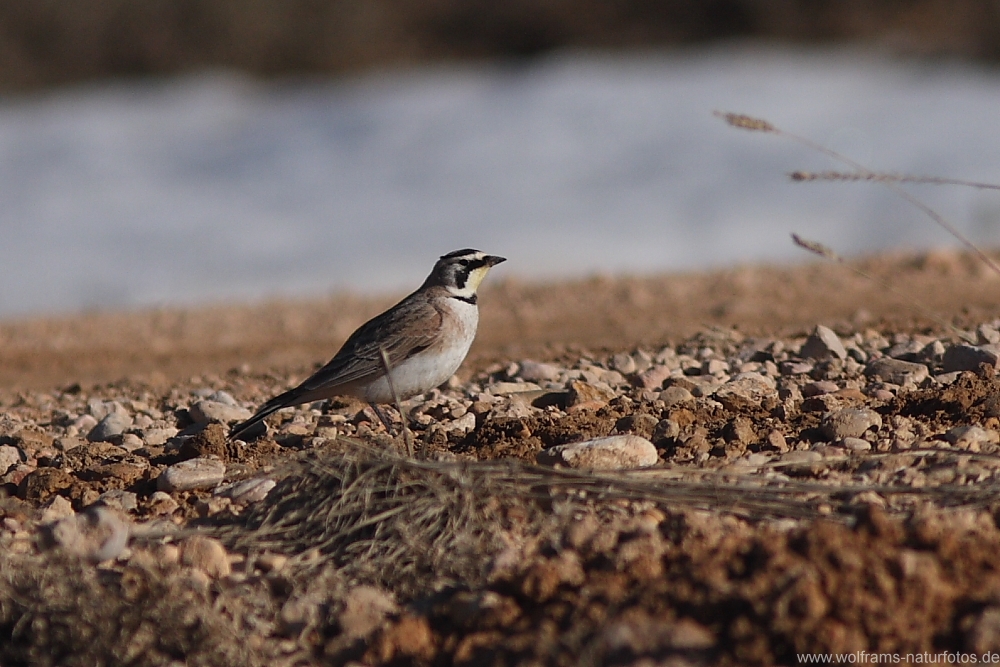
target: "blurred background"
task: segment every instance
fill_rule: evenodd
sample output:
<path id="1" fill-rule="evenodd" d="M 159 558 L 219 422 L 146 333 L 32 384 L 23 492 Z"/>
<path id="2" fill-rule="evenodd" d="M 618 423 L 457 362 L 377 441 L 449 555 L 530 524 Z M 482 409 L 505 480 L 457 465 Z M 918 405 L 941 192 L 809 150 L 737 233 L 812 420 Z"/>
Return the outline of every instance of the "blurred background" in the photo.
<path id="1" fill-rule="evenodd" d="M 0 317 L 313 295 L 345 290 L 365 294 L 415 288 L 440 254 L 468 245 L 511 258 L 503 273 L 531 279 L 660 272 L 807 259 L 788 240 L 793 231 L 847 254 L 956 244 L 954 240 L 885 188 L 864 184 L 791 184 L 786 172 L 838 168 L 828 159 L 786 140 L 733 130 L 712 115 L 714 109 L 754 114 L 881 170 L 1000 182 L 1000 0 L 366 0 L 0 0 Z M 975 189 L 921 187 L 913 190 L 980 244 L 1000 242 L 1000 196 Z"/>

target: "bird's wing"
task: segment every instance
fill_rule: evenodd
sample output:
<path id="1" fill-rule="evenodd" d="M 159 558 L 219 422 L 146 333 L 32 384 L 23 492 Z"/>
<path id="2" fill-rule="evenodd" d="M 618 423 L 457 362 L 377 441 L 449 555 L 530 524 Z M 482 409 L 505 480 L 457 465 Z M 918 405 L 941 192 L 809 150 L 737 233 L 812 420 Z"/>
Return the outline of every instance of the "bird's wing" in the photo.
<path id="1" fill-rule="evenodd" d="M 334 357 L 324 366 L 299 386 L 303 393 L 313 392 L 380 375 L 385 369 L 380 350 L 384 348 L 389 360 L 389 367 L 393 368 L 410 356 L 430 346 L 437 340 L 442 324 L 442 313 L 431 303 L 425 300 L 415 301 L 405 300 L 396 307 L 374 318 L 363 325 L 348 339 Z"/>
<path id="2" fill-rule="evenodd" d="M 271 414 L 283 408 L 335 394 L 337 388 L 346 384 L 380 375 L 385 371 L 380 349 L 385 348 L 391 369 L 411 355 L 430 346 L 437 340 L 444 315 L 427 300 L 413 299 L 412 295 L 391 309 L 362 325 L 345 343 L 332 360 L 298 386 L 269 400 L 249 419 L 233 427 L 229 434 L 230 439 L 238 437 Z"/>

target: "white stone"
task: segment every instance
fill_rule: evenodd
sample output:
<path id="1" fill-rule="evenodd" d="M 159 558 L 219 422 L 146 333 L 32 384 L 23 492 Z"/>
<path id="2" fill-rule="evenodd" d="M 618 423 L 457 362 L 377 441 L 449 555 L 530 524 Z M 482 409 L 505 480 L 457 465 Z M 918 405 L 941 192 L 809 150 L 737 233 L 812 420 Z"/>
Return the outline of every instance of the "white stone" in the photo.
<path id="1" fill-rule="evenodd" d="M 19 448 L 9 445 L 0 445 L 0 475 L 6 474 L 7 470 L 11 467 L 19 464 L 26 460 L 23 456 Z"/>
<path id="2" fill-rule="evenodd" d="M 561 372 L 560 368 L 551 364 L 543 363 L 529 360 L 520 361 L 520 368 L 517 376 L 525 381 L 532 382 L 554 381 L 559 378 Z"/>
<path id="3" fill-rule="evenodd" d="M 614 470 L 646 467 L 656 464 L 658 460 L 657 449 L 648 439 L 629 434 L 612 436 L 575 443 L 555 446 L 543 451 L 539 456 L 539 462 L 553 464 L 559 463 L 574 468 L 582 468 L 600 470 Z"/>
<path id="4" fill-rule="evenodd" d="M 467 433 L 473 430 L 476 425 L 476 417 L 474 413 L 466 412 L 460 417 L 451 421 L 451 422 L 446 425 L 446 429 L 448 432 Z"/>
<path id="5" fill-rule="evenodd" d="M 823 434 L 832 441 L 841 440 L 847 438 L 860 438 L 864 433 L 873 428 L 878 430 L 882 425 L 882 418 L 877 412 L 863 408 L 844 408 L 830 413 L 823 420 L 822 428 Z"/>
<path id="6" fill-rule="evenodd" d="M 142 439 L 147 446 L 162 446 L 169 440 L 178 434 L 179 430 L 173 427 L 166 427 L 164 428 L 150 428 L 142 430 Z"/>
<path id="7" fill-rule="evenodd" d="M 834 331 L 822 325 L 817 325 L 813 332 L 802 346 L 800 353 L 803 358 L 823 359 L 832 357 L 836 357 L 842 360 L 847 357 L 847 352 L 843 344 Z"/>
<path id="8" fill-rule="evenodd" d="M 983 445 L 1000 443 L 1000 433 L 974 425 L 962 425 L 951 428 L 945 435 L 946 440 L 958 448 L 978 453 Z"/>
<path id="9" fill-rule="evenodd" d="M 205 424 L 216 421 L 228 424 L 232 422 L 243 421 L 251 417 L 251 413 L 248 409 L 238 406 L 210 400 L 201 400 L 189 407 L 189 413 L 193 421 L 198 424 Z"/>
<path id="10" fill-rule="evenodd" d="M 123 411 L 114 411 L 110 412 L 98 422 L 96 426 L 88 432 L 87 439 L 92 442 L 110 441 L 114 437 L 123 434 L 127 429 L 131 427 L 133 421 L 131 416 Z"/>
<path id="11" fill-rule="evenodd" d="M 540 391 L 541 387 L 537 384 L 530 382 L 516 383 L 518 382 L 498 382 L 488 386 L 490 393 L 495 396 L 500 396 L 533 391 Z"/>
<path id="12" fill-rule="evenodd" d="M 225 472 L 225 465 L 221 461 L 207 458 L 195 458 L 180 462 L 169 467 L 161 473 L 157 481 L 157 488 L 161 491 L 172 492 L 214 487 L 222 482 Z"/>
<path id="13" fill-rule="evenodd" d="M 230 498 L 235 504 L 247 504 L 263 500 L 270 491 L 276 486 L 276 482 L 268 478 L 254 478 L 219 486 L 212 494 Z"/>

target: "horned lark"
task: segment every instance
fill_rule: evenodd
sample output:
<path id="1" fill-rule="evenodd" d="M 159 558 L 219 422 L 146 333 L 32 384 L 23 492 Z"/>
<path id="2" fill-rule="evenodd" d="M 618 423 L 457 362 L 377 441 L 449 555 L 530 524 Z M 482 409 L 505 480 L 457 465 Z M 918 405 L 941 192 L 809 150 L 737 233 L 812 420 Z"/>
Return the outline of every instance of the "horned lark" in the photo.
<path id="1" fill-rule="evenodd" d="M 491 267 L 506 260 L 502 257 L 487 255 L 474 249 L 463 249 L 442 256 L 419 289 L 385 312 L 370 320 L 355 331 L 327 364 L 298 386 L 267 401 L 250 419 L 232 427 L 229 438 L 236 438 L 264 420 L 269 415 L 282 408 L 337 396 L 353 396 L 375 405 L 393 402 L 393 388 L 401 400 L 427 391 L 443 383 L 453 375 L 468 353 L 478 326 L 477 289 Z M 381 350 L 385 351 L 391 373 L 391 388 Z"/>

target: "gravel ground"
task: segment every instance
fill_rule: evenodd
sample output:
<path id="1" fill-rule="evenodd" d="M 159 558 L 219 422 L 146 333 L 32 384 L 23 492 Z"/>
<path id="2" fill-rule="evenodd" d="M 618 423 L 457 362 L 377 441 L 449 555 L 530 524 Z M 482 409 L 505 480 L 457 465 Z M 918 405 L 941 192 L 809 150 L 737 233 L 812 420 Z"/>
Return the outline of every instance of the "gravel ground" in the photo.
<path id="1" fill-rule="evenodd" d="M 2 664 L 507 664 L 793 664 L 798 654 L 866 651 L 905 654 L 1000 651 L 1000 575 L 992 557 L 1000 543 L 1000 401 L 996 390 L 1000 351 L 1000 299 L 988 300 L 996 281 L 961 254 L 866 259 L 863 268 L 901 280 L 938 319 L 833 267 L 751 268 L 723 273 L 529 287 L 510 282 L 484 293 L 483 337 L 466 368 L 446 385 L 404 403 L 413 440 L 411 457 L 398 411 L 390 434 L 367 406 L 349 401 L 318 402 L 270 416 L 267 436 L 249 442 L 225 440 L 226 424 L 246 418 L 261 401 L 297 383 L 312 369 L 296 356 L 333 339 L 315 363 L 324 361 L 355 324 L 386 304 L 341 297 L 325 303 L 354 307 L 351 317 L 310 336 L 311 327 L 335 316 L 300 304 L 13 323 L 2 328 L 7 358 L 23 359 L 0 394 L 0 622 Z M 127 366 L 136 346 L 111 344 L 143 330 L 164 364 L 154 373 L 147 358 Z M 230 367 L 232 357 L 283 335 L 292 340 L 292 356 L 252 355 Z M 99 379 L 93 359 L 120 350 L 117 380 Z M 183 357 L 200 339 L 207 369 L 193 377 Z M 257 322 L 239 339 L 230 332 L 247 320 Z"/>

